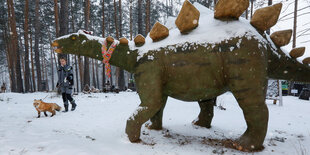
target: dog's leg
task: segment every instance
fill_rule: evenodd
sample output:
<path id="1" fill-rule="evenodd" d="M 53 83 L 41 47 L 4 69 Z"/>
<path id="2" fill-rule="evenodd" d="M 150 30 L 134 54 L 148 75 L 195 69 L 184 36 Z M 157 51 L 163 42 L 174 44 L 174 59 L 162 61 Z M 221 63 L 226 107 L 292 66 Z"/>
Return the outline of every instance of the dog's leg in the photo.
<path id="1" fill-rule="evenodd" d="M 38 117 L 36 118 L 40 118 L 40 113 L 42 112 L 38 111 Z"/>
<path id="2" fill-rule="evenodd" d="M 44 112 L 44 115 L 47 117 L 48 116 L 46 112 Z"/>
<path id="3" fill-rule="evenodd" d="M 53 111 L 49 111 L 52 113 L 51 117 L 52 117 L 56 114 L 55 111 L 56 110 L 51 110 Z"/>

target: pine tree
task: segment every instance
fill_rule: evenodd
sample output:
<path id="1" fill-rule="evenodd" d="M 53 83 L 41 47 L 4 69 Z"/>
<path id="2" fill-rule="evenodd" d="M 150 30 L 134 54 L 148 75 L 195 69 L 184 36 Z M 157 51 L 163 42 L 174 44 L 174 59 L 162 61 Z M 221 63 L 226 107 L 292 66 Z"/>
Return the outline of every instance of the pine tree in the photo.
<path id="1" fill-rule="evenodd" d="M 142 21 L 142 0 L 138 0 L 138 34 L 143 34 Z"/>
<path id="2" fill-rule="evenodd" d="M 35 57 L 35 62 L 37 77 L 37 81 L 38 91 L 42 91 L 41 82 L 42 84 L 41 69 L 40 60 L 39 47 L 40 31 L 40 21 L 39 16 L 40 18 L 39 9 L 39 0 L 36 0 L 35 3 L 35 43 L 34 47 Z"/>
<path id="3" fill-rule="evenodd" d="M 58 0 L 54 0 L 54 15 L 55 19 L 54 17 L 55 22 L 56 36 L 57 37 L 59 37 L 59 17 L 58 13 L 59 15 L 58 11 L 59 13 L 58 4 Z"/>
<path id="4" fill-rule="evenodd" d="M 146 22 L 145 20 L 146 26 L 146 30 L 145 34 L 148 34 L 150 31 L 150 8 L 151 10 L 150 6 L 151 8 L 151 4 L 150 0 L 146 0 Z"/>
<path id="5" fill-rule="evenodd" d="M 25 15 L 24 32 L 25 49 L 25 57 L 24 59 L 25 73 L 24 79 L 25 83 L 25 92 L 28 92 L 30 89 L 30 77 L 29 79 L 30 75 L 29 60 L 29 43 L 28 36 L 29 38 L 28 33 L 28 22 L 29 6 L 29 1 L 27 0 L 25 0 L 25 7 L 24 11 Z"/>
<path id="6" fill-rule="evenodd" d="M 297 20 L 298 6 L 298 0 L 295 0 L 294 7 L 294 16 L 293 31 L 293 43 L 292 47 L 295 48 L 296 46 L 296 42 L 297 28 Z"/>
<path id="7" fill-rule="evenodd" d="M 90 64 L 89 62 L 89 58 L 85 57 L 84 58 L 84 72 L 83 83 L 84 81 L 83 87 L 85 87 L 85 85 L 90 85 L 90 79 L 89 64 Z M 85 27 L 86 30 L 89 30 L 90 14 L 90 0 L 85 0 Z"/>
<path id="8" fill-rule="evenodd" d="M 102 0 L 102 37 L 105 38 L 105 27 L 106 29 L 105 22 L 105 0 Z M 105 65 L 103 62 L 102 65 L 103 63 L 102 67 L 103 65 L 102 72 L 102 78 L 103 76 L 102 81 L 102 87 L 104 90 L 105 86 L 105 80 L 106 82 L 105 73 Z"/>
<path id="9" fill-rule="evenodd" d="M 8 14 L 11 14 L 10 22 L 10 26 L 12 34 L 12 51 L 14 58 L 15 67 L 16 77 L 16 92 L 20 92 L 19 93 L 23 92 L 23 83 L 21 70 L 20 59 L 19 47 L 18 40 L 18 36 L 16 26 L 15 10 L 14 7 L 13 0 L 9 0 L 8 2 L 8 6 L 10 9 L 10 13 Z"/>

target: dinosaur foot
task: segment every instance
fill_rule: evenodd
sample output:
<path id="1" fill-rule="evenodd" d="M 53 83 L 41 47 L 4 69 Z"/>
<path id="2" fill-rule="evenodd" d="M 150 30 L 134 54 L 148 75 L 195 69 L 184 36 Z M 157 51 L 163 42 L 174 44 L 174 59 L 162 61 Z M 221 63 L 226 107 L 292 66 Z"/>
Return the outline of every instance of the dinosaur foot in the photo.
<path id="1" fill-rule="evenodd" d="M 205 121 L 204 121 L 197 119 L 193 121 L 192 124 L 194 124 L 194 125 L 206 128 L 209 128 L 207 129 L 211 128 L 211 124 Z"/>
<path id="2" fill-rule="evenodd" d="M 145 126 L 146 127 L 151 130 L 162 130 L 163 129 L 161 124 L 158 124 L 150 122 L 148 123 L 146 123 Z"/>
<path id="3" fill-rule="evenodd" d="M 229 148 L 235 149 L 239 151 L 246 152 L 256 152 L 261 151 L 265 148 L 264 147 L 260 145 L 256 146 L 253 144 L 249 143 L 245 143 L 245 141 L 242 141 L 241 137 L 240 139 L 235 141 L 231 140 L 223 140 L 223 143 L 224 147 Z"/>

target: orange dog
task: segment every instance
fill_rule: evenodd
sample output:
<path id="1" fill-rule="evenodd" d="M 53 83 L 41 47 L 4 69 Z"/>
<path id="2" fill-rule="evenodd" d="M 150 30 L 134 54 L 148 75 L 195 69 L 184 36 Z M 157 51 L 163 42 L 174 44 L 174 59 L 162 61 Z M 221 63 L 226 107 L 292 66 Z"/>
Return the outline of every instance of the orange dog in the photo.
<path id="1" fill-rule="evenodd" d="M 42 112 L 44 112 L 44 114 L 47 118 L 48 115 L 46 113 L 47 111 L 53 114 L 50 116 L 53 117 L 56 113 L 56 111 L 60 111 L 61 109 L 61 107 L 55 103 L 46 103 L 41 100 L 34 100 L 34 103 L 33 104 L 36 109 L 38 112 L 38 118 L 40 118 L 41 111 Z"/>

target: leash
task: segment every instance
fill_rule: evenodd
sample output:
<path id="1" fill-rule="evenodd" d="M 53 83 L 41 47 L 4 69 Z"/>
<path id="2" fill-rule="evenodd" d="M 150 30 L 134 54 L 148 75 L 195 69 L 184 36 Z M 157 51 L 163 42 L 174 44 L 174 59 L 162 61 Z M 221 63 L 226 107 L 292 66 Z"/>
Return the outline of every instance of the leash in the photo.
<path id="1" fill-rule="evenodd" d="M 111 75 L 111 66 L 109 62 L 110 58 L 111 59 L 113 52 L 114 52 L 117 45 L 118 44 L 114 41 L 109 48 L 108 50 L 107 45 L 108 47 L 107 42 L 107 40 L 105 39 L 102 45 L 102 50 L 103 62 L 105 65 L 105 72 L 106 74 L 110 79 Z"/>
<path id="2" fill-rule="evenodd" d="M 42 100 L 42 101 L 47 98 L 50 94 L 47 94 Z"/>

